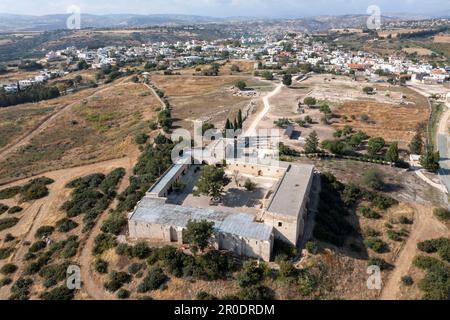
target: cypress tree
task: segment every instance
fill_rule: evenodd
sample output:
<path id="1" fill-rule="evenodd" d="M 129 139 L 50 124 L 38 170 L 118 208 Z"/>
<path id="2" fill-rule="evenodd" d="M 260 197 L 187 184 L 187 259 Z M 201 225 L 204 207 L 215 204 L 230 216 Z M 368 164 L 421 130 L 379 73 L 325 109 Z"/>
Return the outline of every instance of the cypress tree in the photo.
<path id="1" fill-rule="evenodd" d="M 238 112 L 237 119 L 238 129 L 242 129 L 243 125 L 242 112 L 240 108 Z"/>

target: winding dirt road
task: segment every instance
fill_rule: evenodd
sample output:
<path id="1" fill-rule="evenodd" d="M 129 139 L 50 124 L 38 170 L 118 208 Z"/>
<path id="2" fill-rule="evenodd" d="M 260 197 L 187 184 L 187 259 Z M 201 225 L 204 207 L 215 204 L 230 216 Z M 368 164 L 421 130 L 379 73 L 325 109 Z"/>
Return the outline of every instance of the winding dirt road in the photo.
<path id="1" fill-rule="evenodd" d="M 103 173 L 107 173 L 118 167 L 126 168 L 127 172 L 131 172 L 135 162 L 135 158 L 129 157 L 117 159 L 79 167 L 54 171 L 45 173 L 38 176 L 45 176 L 56 181 L 49 186 L 49 196 L 45 198 L 34 201 L 29 207 L 24 210 L 24 214 L 19 224 L 14 227 L 14 235 L 21 239 L 16 248 L 18 248 L 8 260 L 8 262 L 13 262 L 18 265 L 23 265 L 22 259 L 29 248 L 23 244 L 27 241 L 31 243 L 35 241 L 34 236 L 37 230 L 40 226 L 52 224 L 61 218 L 61 213 L 59 213 L 59 208 L 67 198 L 69 190 L 64 187 L 69 182 L 77 178 L 98 172 Z M 9 295 L 9 288 L 4 287 L 0 289 L 0 299 L 7 299 Z M 30 179 L 18 181 L 5 186 L 21 185 Z M 16 280 L 20 272 L 18 272 L 12 280 Z M 121 183 L 129 182 L 125 177 Z M 11 230 L 5 230 L 5 232 L 11 232 Z"/>
<path id="2" fill-rule="evenodd" d="M 262 120 L 267 114 L 270 111 L 271 107 L 269 99 L 276 95 L 280 92 L 284 85 L 281 82 L 274 90 L 267 95 L 263 97 L 264 109 L 258 114 L 244 134 L 244 136 L 249 136 L 254 135 L 257 133 L 256 131 L 259 124 Z"/>
<path id="3" fill-rule="evenodd" d="M 427 240 L 442 237 L 449 237 L 450 235 L 448 228 L 434 217 L 432 208 L 429 206 L 424 206 L 414 205 L 413 207 L 415 212 L 414 219 L 414 224 L 409 237 L 395 262 L 395 267 L 386 283 L 384 284 L 382 292 L 380 296 L 380 300 L 398 300 L 400 294 L 401 278 L 408 274 L 409 269 L 414 258 L 418 254 L 417 243 Z"/>

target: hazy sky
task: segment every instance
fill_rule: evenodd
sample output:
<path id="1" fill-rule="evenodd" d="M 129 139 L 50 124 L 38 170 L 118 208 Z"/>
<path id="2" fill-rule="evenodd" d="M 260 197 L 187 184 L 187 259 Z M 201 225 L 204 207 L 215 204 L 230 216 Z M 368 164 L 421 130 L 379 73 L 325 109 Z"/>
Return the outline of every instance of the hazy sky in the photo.
<path id="1" fill-rule="evenodd" d="M 383 13 L 406 13 L 423 14 L 438 13 L 450 10 L 450 0 L 0 0 L 0 13 L 7 13 L 41 15 L 45 14 L 66 13 L 69 6 L 76 5 L 81 8 L 82 13 L 104 14 L 119 13 L 157 14 L 166 13 L 205 15 L 219 17 L 242 16 L 275 17 L 298 17 L 314 15 L 337 15 L 349 13 L 365 13 L 369 5 L 378 5 Z"/>

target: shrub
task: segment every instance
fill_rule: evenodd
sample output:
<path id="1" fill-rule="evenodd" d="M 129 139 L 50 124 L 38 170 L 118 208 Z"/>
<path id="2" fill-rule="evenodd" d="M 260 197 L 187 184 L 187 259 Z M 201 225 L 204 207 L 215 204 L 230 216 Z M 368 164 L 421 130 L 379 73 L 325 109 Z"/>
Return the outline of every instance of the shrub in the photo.
<path id="1" fill-rule="evenodd" d="M 437 238 L 439 239 L 434 239 L 425 241 L 418 243 L 417 248 L 421 251 L 428 253 L 433 253 L 437 252 L 442 249 L 446 250 L 445 249 L 450 247 L 450 239 L 446 238 Z"/>
<path id="2" fill-rule="evenodd" d="M 73 180 L 67 184 L 66 183 L 66 188 L 75 189 L 88 189 L 95 188 L 99 187 L 101 183 L 102 183 L 106 176 L 103 174 L 99 173 L 95 173 L 84 177 Z"/>
<path id="3" fill-rule="evenodd" d="M 0 203 L 0 215 L 8 211 L 9 207 L 10 206 L 5 205 Z"/>
<path id="4" fill-rule="evenodd" d="M 285 281 L 290 281 L 296 275 L 296 271 L 292 262 L 283 260 L 277 262 L 279 265 L 279 271 L 278 276 L 280 280 Z"/>
<path id="5" fill-rule="evenodd" d="M 313 241 L 309 241 L 306 243 L 306 247 L 307 251 L 311 254 L 314 254 L 316 252 L 317 248 L 317 244 Z"/>
<path id="6" fill-rule="evenodd" d="M 78 249 L 79 245 L 79 240 L 78 242 L 77 238 L 70 238 L 70 240 L 66 241 L 65 245 L 61 253 L 63 258 L 66 259 L 73 257 L 77 254 Z"/>
<path id="7" fill-rule="evenodd" d="M 38 229 L 35 234 L 35 238 L 37 239 L 41 239 L 49 236 L 54 232 L 55 228 L 52 226 L 43 226 L 39 228 Z"/>
<path id="8" fill-rule="evenodd" d="M 6 286 L 12 283 L 12 279 L 8 277 L 4 277 L 4 278 L 0 280 L 0 288 L 3 288 L 1 287 Z"/>
<path id="9" fill-rule="evenodd" d="M 70 264 L 70 262 L 63 262 L 65 263 L 43 266 L 39 272 L 39 274 L 42 278 L 47 279 L 52 279 L 57 283 L 66 279 L 67 274 L 67 270 Z"/>
<path id="10" fill-rule="evenodd" d="M 119 289 L 125 284 L 131 282 L 132 278 L 128 273 L 112 271 L 110 275 L 109 276 L 109 280 L 108 282 L 104 284 L 105 289 L 109 291 L 110 292 L 115 292 Z"/>
<path id="11" fill-rule="evenodd" d="M 384 176 L 383 174 L 380 170 L 373 168 L 366 171 L 363 176 L 363 183 L 368 187 L 376 190 L 380 190 L 384 188 Z"/>
<path id="12" fill-rule="evenodd" d="M 57 281 L 53 278 L 48 278 L 43 281 L 43 284 L 45 288 L 50 288 L 56 285 L 57 283 Z"/>
<path id="13" fill-rule="evenodd" d="M 14 226 L 19 222 L 19 218 L 13 217 L 12 218 L 8 218 L 0 219 L 0 231 L 2 231 L 6 229 L 10 228 Z"/>
<path id="14" fill-rule="evenodd" d="M 441 266 L 444 264 L 438 259 L 433 257 L 418 255 L 420 256 L 416 256 L 413 261 L 413 265 L 420 269 L 424 269 L 425 270 L 430 269 L 436 266 Z"/>
<path id="15" fill-rule="evenodd" d="M 408 225 L 413 224 L 413 221 L 407 217 L 405 216 L 401 216 L 399 219 L 399 223 L 402 224 Z"/>
<path id="16" fill-rule="evenodd" d="M 102 232 L 116 234 L 114 235 L 118 235 L 127 224 L 128 221 L 126 217 L 123 213 L 117 212 L 113 212 L 115 213 L 110 214 L 107 219 L 103 222 L 103 224 L 101 228 Z"/>
<path id="17" fill-rule="evenodd" d="M 441 259 L 445 261 L 450 262 L 450 243 L 448 242 L 446 244 L 442 244 L 440 247 L 439 246 L 438 253 Z"/>
<path id="18" fill-rule="evenodd" d="M 9 234 L 6 234 L 4 241 L 6 242 L 10 242 L 15 240 L 15 238 L 11 233 L 7 233 Z"/>
<path id="19" fill-rule="evenodd" d="M 345 204 L 349 206 L 350 205 L 354 204 L 361 198 L 362 194 L 362 192 L 360 188 L 354 184 L 347 184 L 343 192 L 342 197 Z"/>
<path id="20" fill-rule="evenodd" d="M 0 199 L 9 199 L 14 197 L 21 192 L 21 187 L 17 186 L 15 187 L 11 187 L 6 189 L 0 190 Z"/>
<path id="21" fill-rule="evenodd" d="M 198 265 L 201 269 L 199 276 L 200 278 L 205 280 L 212 281 L 225 278 L 235 269 L 235 265 L 231 255 L 229 253 L 216 251 L 210 251 L 204 255 L 197 258 Z"/>
<path id="22" fill-rule="evenodd" d="M 136 274 L 140 271 L 145 268 L 145 264 L 143 263 L 134 263 L 129 266 L 128 271 L 131 274 Z"/>
<path id="23" fill-rule="evenodd" d="M 22 187 L 20 192 L 21 194 L 21 201 L 30 201 L 40 199 L 45 197 L 48 196 L 49 192 L 47 186 L 49 184 L 53 183 L 54 181 L 50 179 L 46 178 L 40 178 L 32 180 L 31 181 Z"/>
<path id="24" fill-rule="evenodd" d="M 365 236 L 370 237 L 376 237 L 380 236 L 380 232 L 379 232 L 376 230 L 372 228 L 368 227 L 367 229 L 366 227 L 364 234 L 365 232 Z"/>
<path id="25" fill-rule="evenodd" d="M 383 253 L 385 250 L 386 252 L 387 247 L 386 243 L 381 239 L 376 237 L 368 237 L 364 242 L 365 245 L 374 251 L 378 253 Z"/>
<path id="26" fill-rule="evenodd" d="M 204 291 L 199 291 L 196 296 L 196 300 L 206 301 L 210 301 L 217 300 L 219 299 L 215 296 Z"/>
<path id="27" fill-rule="evenodd" d="M 145 293 L 154 290 L 156 290 L 162 286 L 168 279 L 161 268 L 155 267 L 154 267 L 150 270 L 149 271 L 148 276 L 144 278 L 142 283 L 138 285 L 138 292 L 141 293 Z"/>
<path id="28" fill-rule="evenodd" d="M 131 293 L 127 290 L 122 288 L 118 290 L 117 295 L 118 299 L 125 299 L 129 298 L 130 294 Z"/>
<path id="29" fill-rule="evenodd" d="M 0 260 L 6 259 L 7 258 L 11 255 L 14 250 L 14 248 L 12 247 L 7 247 L 5 248 L 0 248 Z"/>
<path id="30" fill-rule="evenodd" d="M 14 206 L 10 208 L 9 207 L 8 214 L 13 214 L 18 213 L 24 210 L 23 209 L 23 208 L 19 206 Z"/>
<path id="31" fill-rule="evenodd" d="M 24 278 L 20 277 L 14 284 L 11 288 L 11 293 L 12 293 L 9 299 L 12 300 L 28 300 L 28 296 L 30 292 L 30 288 L 33 283 L 33 280 L 29 278 Z"/>
<path id="32" fill-rule="evenodd" d="M 392 230 L 388 230 L 387 233 L 388 238 L 394 241 L 395 241 L 399 242 L 403 240 L 402 235 L 403 237 L 403 233 Z"/>
<path id="33" fill-rule="evenodd" d="M 72 300 L 74 297 L 74 290 L 68 289 L 67 286 L 61 286 L 56 288 L 55 288 L 50 291 L 42 293 L 39 297 L 43 300 L 54 300 L 63 301 Z"/>
<path id="34" fill-rule="evenodd" d="M 253 182 L 249 179 L 248 178 L 245 182 L 244 186 L 247 191 L 254 191 L 256 188 L 256 183 Z"/>
<path id="35" fill-rule="evenodd" d="M 148 141 L 149 137 L 148 135 L 144 133 L 139 133 L 141 134 L 136 135 L 135 139 L 135 143 L 139 145 L 143 145 L 144 144 Z"/>
<path id="36" fill-rule="evenodd" d="M 371 219 L 380 219 L 381 217 L 381 215 L 377 212 L 370 208 L 365 206 L 362 206 L 360 210 L 362 215 L 366 218 Z"/>
<path id="37" fill-rule="evenodd" d="M 244 263 L 243 270 L 238 274 L 237 279 L 238 285 L 242 288 L 253 285 L 259 284 L 263 280 L 267 273 L 267 268 L 264 264 L 258 265 L 255 261 L 251 260 L 253 261 L 248 261 Z"/>
<path id="38" fill-rule="evenodd" d="M 117 246 L 117 242 L 114 236 L 110 234 L 102 233 L 95 238 L 94 243 L 93 254 L 95 255 L 99 255 L 108 250 Z"/>
<path id="39" fill-rule="evenodd" d="M 389 265 L 388 265 L 384 259 L 377 257 L 371 257 L 368 259 L 367 266 L 377 266 L 381 269 L 379 270 L 384 270 L 388 268 Z"/>
<path id="40" fill-rule="evenodd" d="M 257 286 L 252 286 L 244 288 L 241 289 L 239 293 L 239 298 L 245 300 L 252 300 L 256 301 L 271 300 L 273 299 L 274 295 L 273 291 L 269 288 L 261 285 L 255 285 Z"/>
<path id="41" fill-rule="evenodd" d="M 145 241 L 139 241 L 132 249 L 132 256 L 139 259 L 144 259 L 148 258 L 151 252 L 150 248 L 149 247 Z"/>
<path id="42" fill-rule="evenodd" d="M 419 288 L 424 291 L 423 299 L 436 300 L 447 300 L 450 287 L 450 267 L 445 263 L 436 258 L 423 256 L 416 256 L 413 261 L 413 264 L 417 267 L 426 271 L 425 278 L 419 282 Z"/>
<path id="43" fill-rule="evenodd" d="M 16 265 L 9 263 L 7 264 L 6 264 L 0 269 L 0 273 L 4 275 L 7 275 L 12 274 L 16 272 L 18 268 Z"/>
<path id="44" fill-rule="evenodd" d="M 432 240 L 426 240 L 428 241 L 424 241 L 417 244 L 417 247 L 420 251 L 428 253 L 433 253 L 437 252 L 438 248 L 436 245 L 436 242 Z"/>
<path id="45" fill-rule="evenodd" d="M 297 280 L 299 288 L 299 290 L 302 296 L 311 296 L 314 292 L 318 286 L 318 281 L 316 277 L 308 270 L 303 270 L 300 274 L 298 280 Z"/>
<path id="46" fill-rule="evenodd" d="M 401 279 L 402 284 L 406 286 L 412 286 L 414 282 L 411 276 L 403 276 Z"/>
<path id="47" fill-rule="evenodd" d="M 99 189 L 106 195 L 109 195 L 113 193 L 116 188 L 118 184 L 124 176 L 126 172 L 124 168 L 117 168 L 110 172 L 99 185 Z"/>
<path id="48" fill-rule="evenodd" d="M 98 259 L 95 261 L 95 265 L 94 267 L 96 272 L 103 274 L 107 274 L 108 272 L 108 262 L 102 259 Z"/>
<path id="49" fill-rule="evenodd" d="M 434 211 L 434 215 L 439 219 L 443 221 L 447 221 L 450 220 L 450 211 L 448 209 L 440 208 L 436 208 Z"/>
<path id="50" fill-rule="evenodd" d="M 72 220 L 67 218 L 64 218 L 56 222 L 56 227 L 59 232 L 67 233 L 68 232 L 78 227 L 78 223 Z"/>
<path id="51" fill-rule="evenodd" d="M 398 204 L 398 201 L 390 197 L 377 192 L 372 192 L 368 191 L 370 192 L 366 192 L 366 196 L 369 201 L 376 207 L 381 210 L 385 210 L 393 206 L 394 205 Z"/>
<path id="52" fill-rule="evenodd" d="M 29 249 L 29 252 L 34 253 L 38 252 L 45 248 L 46 246 L 46 242 L 44 241 L 35 241 L 37 242 L 33 243 Z"/>
<path id="53" fill-rule="evenodd" d="M 118 255 L 122 256 L 126 256 L 131 258 L 132 257 L 132 253 L 133 247 L 125 243 L 121 243 L 117 245 L 115 250 Z"/>

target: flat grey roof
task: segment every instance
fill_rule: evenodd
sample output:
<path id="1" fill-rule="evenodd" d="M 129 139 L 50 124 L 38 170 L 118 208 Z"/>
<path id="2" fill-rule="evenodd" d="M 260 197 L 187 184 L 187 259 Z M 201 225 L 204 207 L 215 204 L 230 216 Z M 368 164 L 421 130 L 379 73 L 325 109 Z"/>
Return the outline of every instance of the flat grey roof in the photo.
<path id="1" fill-rule="evenodd" d="M 167 170 L 159 180 L 152 186 L 148 192 L 148 193 L 152 193 L 159 194 L 183 168 L 185 164 L 186 164 L 190 161 L 190 157 L 185 157 L 180 159 Z"/>
<path id="2" fill-rule="evenodd" d="M 309 181 L 312 178 L 314 166 L 310 165 L 291 165 L 286 172 L 280 181 L 269 205 L 267 211 L 274 213 L 292 216 L 296 217 L 299 213 L 305 200 Z"/>
<path id="3" fill-rule="evenodd" d="M 195 208 L 191 208 L 182 206 L 166 204 L 163 200 L 145 197 L 138 205 L 130 220 L 131 221 L 185 228 L 189 220 L 207 220 L 215 223 L 215 229 L 220 232 L 232 234 L 243 237 L 263 241 L 269 241 L 272 234 L 273 228 L 262 223 L 254 222 L 254 216 L 243 213 L 227 213 L 211 209 Z"/>

